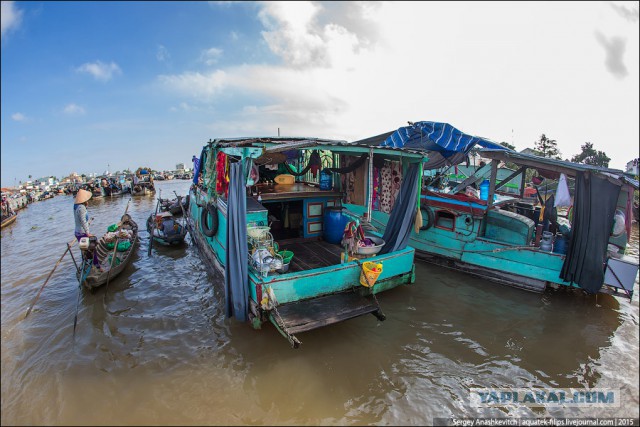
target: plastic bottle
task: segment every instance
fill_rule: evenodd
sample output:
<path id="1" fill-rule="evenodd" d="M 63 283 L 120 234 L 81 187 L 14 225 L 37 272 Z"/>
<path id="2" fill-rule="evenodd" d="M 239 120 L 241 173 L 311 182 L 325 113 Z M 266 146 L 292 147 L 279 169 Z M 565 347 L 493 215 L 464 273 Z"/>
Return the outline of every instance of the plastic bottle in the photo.
<path id="1" fill-rule="evenodd" d="M 489 187 L 490 185 L 489 180 L 485 179 L 480 185 L 480 199 L 483 200 L 488 200 L 489 191 Z"/>

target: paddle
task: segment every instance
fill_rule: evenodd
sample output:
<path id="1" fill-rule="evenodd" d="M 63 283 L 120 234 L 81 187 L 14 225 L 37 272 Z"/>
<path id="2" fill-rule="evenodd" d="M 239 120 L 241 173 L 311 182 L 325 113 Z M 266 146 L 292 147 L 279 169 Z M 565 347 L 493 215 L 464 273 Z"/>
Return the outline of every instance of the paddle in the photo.
<path id="1" fill-rule="evenodd" d="M 78 293 L 75 312 L 74 318 L 73 333 L 73 338 L 75 338 L 76 326 L 77 326 L 78 310 L 81 292 L 82 284 L 90 272 L 91 268 L 92 259 L 84 259 L 82 265 L 82 271 L 79 280 L 79 284 Z M 86 269 L 86 274 L 85 272 Z"/>
<path id="2" fill-rule="evenodd" d="M 151 252 L 153 243 L 153 234 L 155 227 L 157 213 L 161 197 L 161 189 L 160 192 L 156 206 L 155 214 L 154 215 L 152 220 L 152 224 L 150 232 L 150 240 L 148 252 L 148 256 L 151 256 Z"/>
<path id="3" fill-rule="evenodd" d="M 44 282 L 26 313 L 25 318 L 26 319 L 32 310 L 40 295 L 42 291 L 48 282 L 50 278 L 66 254 L 66 253 L 71 251 L 71 247 L 79 240 L 75 238 L 71 242 L 67 243 L 66 248 L 59 260 L 58 260 Z M 94 218 L 91 218 L 88 223 L 90 225 Z"/>
<path id="4" fill-rule="evenodd" d="M 174 192 L 174 193 L 181 208 L 183 216 L 184 222 L 185 228 L 188 222 L 188 219 L 182 203 L 182 199 L 180 195 L 179 197 L 175 191 Z M 193 235 L 192 237 L 190 232 L 190 237 L 193 244 Z"/>

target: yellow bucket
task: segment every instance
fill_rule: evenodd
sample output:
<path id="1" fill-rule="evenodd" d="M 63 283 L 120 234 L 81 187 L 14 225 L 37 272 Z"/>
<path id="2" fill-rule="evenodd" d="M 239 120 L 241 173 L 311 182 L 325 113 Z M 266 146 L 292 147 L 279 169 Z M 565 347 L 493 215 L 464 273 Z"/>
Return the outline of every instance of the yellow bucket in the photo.
<path id="1" fill-rule="evenodd" d="M 382 263 L 366 262 L 362 263 L 362 270 L 360 276 L 360 284 L 366 287 L 373 287 L 377 279 L 382 272 Z"/>

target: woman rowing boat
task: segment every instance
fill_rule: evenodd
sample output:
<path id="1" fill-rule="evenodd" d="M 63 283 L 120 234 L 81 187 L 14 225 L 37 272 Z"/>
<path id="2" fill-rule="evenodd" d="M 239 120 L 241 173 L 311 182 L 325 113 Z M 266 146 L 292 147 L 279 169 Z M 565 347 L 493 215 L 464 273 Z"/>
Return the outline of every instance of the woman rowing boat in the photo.
<path id="1" fill-rule="evenodd" d="M 75 228 L 75 236 L 79 242 L 82 237 L 90 237 L 94 235 L 90 233 L 89 226 L 89 217 L 87 209 L 88 201 L 92 196 L 91 192 L 83 189 L 79 189 L 74 202 L 73 210 L 74 208 Z M 94 250 L 93 264 L 100 272 L 101 270 L 97 254 Z"/>

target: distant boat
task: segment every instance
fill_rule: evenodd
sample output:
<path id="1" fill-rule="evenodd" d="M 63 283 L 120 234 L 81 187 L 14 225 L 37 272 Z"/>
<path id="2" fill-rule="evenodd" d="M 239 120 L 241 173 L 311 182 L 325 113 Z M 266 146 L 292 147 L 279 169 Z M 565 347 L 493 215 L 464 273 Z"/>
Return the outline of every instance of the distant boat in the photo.
<path id="1" fill-rule="evenodd" d="M 176 216 L 180 216 L 189 209 L 189 194 L 185 197 L 180 196 L 172 200 L 168 199 L 159 199 L 160 204 L 158 209 L 163 212 L 169 212 Z"/>
<path id="2" fill-rule="evenodd" d="M 17 213 L 14 212 L 7 216 L 6 216 L 3 215 L 2 219 L 1 226 L 0 228 L 3 228 L 11 224 L 15 221 L 17 217 Z"/>
<path id="3" fill-rule="evenodd" d="M 154 223 L 154 215 L 153 213 L 148 217 L 146 225 L 148 231 L 152 236 L 155 241 L 163 245 L 168 246 L 178 245 L 184 242 L 187 232 L 187 228 L 184 223 L 186 219 L 179 221 L 177 219 L 174 215 L 169 212 L 161 212 L 155 215 L 155 226 Z"/>
<path id="4" fill-rule="evenodd" d="M 154 185 L 148 182 L 139 182 L 138 184 L 134 184 L 131 190 L 131 191 L 132 196 L 140 196 L 151 195 L 155 193 L 155 190 Z"/>

